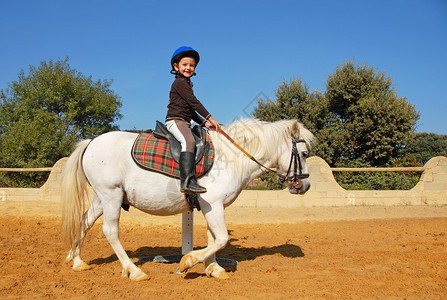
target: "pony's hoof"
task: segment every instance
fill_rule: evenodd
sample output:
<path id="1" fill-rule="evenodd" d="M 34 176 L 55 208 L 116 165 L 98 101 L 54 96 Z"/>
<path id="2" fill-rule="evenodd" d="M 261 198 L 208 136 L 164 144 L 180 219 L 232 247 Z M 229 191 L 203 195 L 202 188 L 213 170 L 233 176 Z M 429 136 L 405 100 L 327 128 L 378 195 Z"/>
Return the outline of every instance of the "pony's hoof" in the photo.
<path id="1" fill-rule="evenodd" d="M 230 277 L 225 270 L 221 271 L 217 271 L 210 273 L 212 274 L 207 274 L 208 277 L 211 277 L 219 279 L 229 279 Z"/>
<path id="2" fill-rule="evenodd" d="M 77 266 L 75 267 L 74 265 L 73 270 L 75 271 L 79 271 L 90 270 L 92 267 L 86 263 L 85 262 L 81 262 L 83 263 L 79 266 Z"/>
<path id="3" fill-rule="evenodd" d="M 183 256 L 179 264 L 178 271 L 181 274 L 185 273 L 186 271 L 197 263 L 197 258 L 193 257 L 188 254 L 187 254 Z"/>
<path id="4" fill-rule="evenodd" d="M 150 279 L 149 275 L 148 275 L 138 268 L 132 273 L 130 269 L 131 268 L 123 268 L 121 276 L 124 278 L 128 278 L 135 281 L 139 281 L 148 280 Z"/>
<path id="5" fill-rule="evenodd" d="M 228 279 L 229 277 L 224 268 L 223 268 L 216 263 L 213 263 L 207 267 L 205 271 L 207 276 L 219 279 Z"/>
<path id="6" fill-rule="evenodd" d="M 182 272 L 180 272 L 179 267 L 177 267 L 176 272 L 177 275 L 182 275 L 186 273 L 186 271 Z"/>
<path id="7" fill-rule="evenodd" d="M 230 277 L 226 271 L 222 271 L 224 272 L 220 272 L 217 276 L 212 276 L 215 278 L 221 279 L 226 280 L 224 279 L 229 279 Z"/>
<path id="8" fill-rule="evenodd" d="M 130 279 L 136 281 L 141 281 L 148 280 L 150 279 L 149 275 L 148 275 L 141 271 L 142 272 L 137 272 L 139 273 L 133 276 L 130 276 Z"/>

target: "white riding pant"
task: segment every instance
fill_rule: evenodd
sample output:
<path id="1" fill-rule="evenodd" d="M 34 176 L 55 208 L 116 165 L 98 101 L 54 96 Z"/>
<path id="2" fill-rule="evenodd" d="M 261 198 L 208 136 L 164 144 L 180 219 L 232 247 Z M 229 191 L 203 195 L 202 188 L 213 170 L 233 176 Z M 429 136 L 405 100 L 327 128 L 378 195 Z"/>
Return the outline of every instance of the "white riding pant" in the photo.
<path id="1" fill-rule="evenodd" d="M 180 142 L 181 146 L 181 152 L 190 152 L 194 153 L 195 147 L 195 140 L 193 136 L 191 131 L 191 127 L 192 123 L 189 123 L 183 120 L 170 120 L 166 122 L 166 127 L 171 134 Z"/>

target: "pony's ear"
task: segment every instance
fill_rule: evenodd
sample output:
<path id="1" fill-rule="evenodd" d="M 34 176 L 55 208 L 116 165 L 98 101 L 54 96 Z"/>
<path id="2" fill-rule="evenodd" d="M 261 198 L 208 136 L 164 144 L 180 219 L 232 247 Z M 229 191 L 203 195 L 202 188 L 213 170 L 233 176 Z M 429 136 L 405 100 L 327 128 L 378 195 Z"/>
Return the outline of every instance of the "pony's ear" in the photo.
<path id="1" fill-rule="evenodd" d="M 298 121 L 296 120 L 294 120 L 293 124 L 292 122 L 291 134 L 294 136 L 299 137 L 300 130 L 300 126 Z"/>

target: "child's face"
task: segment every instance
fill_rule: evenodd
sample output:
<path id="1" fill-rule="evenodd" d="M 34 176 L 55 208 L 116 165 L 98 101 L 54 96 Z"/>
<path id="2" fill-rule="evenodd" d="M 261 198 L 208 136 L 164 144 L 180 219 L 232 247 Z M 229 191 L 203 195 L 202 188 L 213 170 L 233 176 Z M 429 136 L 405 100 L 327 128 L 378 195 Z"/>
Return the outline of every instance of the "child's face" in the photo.
<path id="1" fill-rule="evenodd" d="M 185 77 L 189 78 L 193 76 L 195 68 L 196 62 L 195 64 L 195 59 L 191 57 L 183 57 L 179 62 L 178 64 L 174 63 L 174 69 L 179 73 Z"/>

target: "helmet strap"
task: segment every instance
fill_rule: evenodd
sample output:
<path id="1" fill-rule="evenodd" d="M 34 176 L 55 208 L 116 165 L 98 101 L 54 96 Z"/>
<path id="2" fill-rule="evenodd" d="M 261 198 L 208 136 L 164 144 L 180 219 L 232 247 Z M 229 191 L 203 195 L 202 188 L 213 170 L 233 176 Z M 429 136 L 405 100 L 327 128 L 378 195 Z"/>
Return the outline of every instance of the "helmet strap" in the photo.
<path id="1" fill-rule="evenodd" d="M 169 72 L 174 75 L 178 75 L 184 77 L 183 75 L 176 71 L 176 70 L 173 69 Z M 191 77 L 196 75 L 198 74 L 194 73 L 193 74 Z"/>

